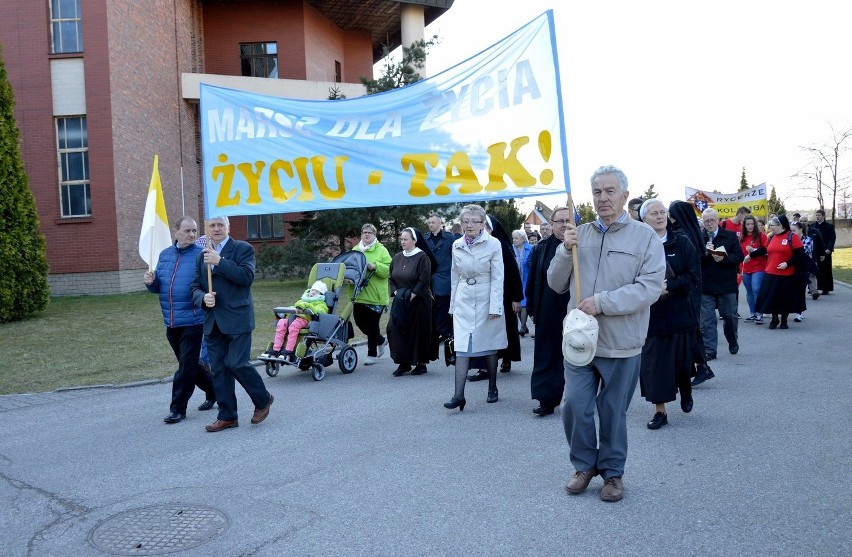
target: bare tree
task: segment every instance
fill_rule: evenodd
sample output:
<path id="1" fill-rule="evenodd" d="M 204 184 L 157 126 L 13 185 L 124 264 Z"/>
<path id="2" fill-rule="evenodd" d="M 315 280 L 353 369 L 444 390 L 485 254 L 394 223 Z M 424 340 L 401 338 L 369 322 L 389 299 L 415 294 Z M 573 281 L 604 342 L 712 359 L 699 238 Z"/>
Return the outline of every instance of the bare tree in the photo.
<path id="1" fill-rule="evenodd" d="M 826 168 L 821 161 L 814 160 L 809 163 L 792 177 L 800 179 L 800 190 L 804 196 L 816 198 L 819 207 L 824 207 L 823 172 Z"/>
<path id="2" fill-rule="evenodd" d="M 852 127 L 840 132 L 836 131 L 834 125 L 828 123 L 831 130 L 831 139 L 827 143 L 802 147 L 802 149 L 810 155 L 812 165 L 806 173 L 810 181 L 815 182 L 812 186 L 816 189 L 816 196 L 820 204 L 820 208 L 825 209 L 823 193 L 824 188 L 831 196 L 831 210 L 832 222 L 835 217 L 838 196 L 844 198 L 850 177 L 850 172 L 848 168 L 841 168 L 840 163 L 841 155 L 852 149 L 846 142 L 852 141 Z M 823 180 L 823 170 L 829 171 L 828 181 Z M 806 177 L 800 173 L 799 177 Z"/>

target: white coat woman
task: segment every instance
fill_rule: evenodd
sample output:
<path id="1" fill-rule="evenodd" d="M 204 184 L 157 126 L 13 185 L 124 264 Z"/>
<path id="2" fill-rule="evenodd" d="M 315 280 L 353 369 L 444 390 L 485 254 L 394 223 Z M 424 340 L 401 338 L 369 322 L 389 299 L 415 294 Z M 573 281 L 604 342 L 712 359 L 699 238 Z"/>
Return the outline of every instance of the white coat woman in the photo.
<path id="1" fill-rule="evenodd" d="M 453 398 L 443 405 L 449 409 L 458 408 L 462 411 L 466 403 L 464 392 L 470 357 L 485 357 L 489 380 L 487 403 L 498 402 L 498 393 L 496 385 L 497 361 L 497 351 L 508 346 L 503 311 L 503 296 L 504 270 L 501 244 L 484 229 L 486 214 L 483 208 L 477 205 L 467 205 L 461 211 L 460 218 L 464 234 L 453 243 L 451 275 L 451 296 L 449 313 L 452 314 L 456 354 L 455 375 L 455 392 Z"/>

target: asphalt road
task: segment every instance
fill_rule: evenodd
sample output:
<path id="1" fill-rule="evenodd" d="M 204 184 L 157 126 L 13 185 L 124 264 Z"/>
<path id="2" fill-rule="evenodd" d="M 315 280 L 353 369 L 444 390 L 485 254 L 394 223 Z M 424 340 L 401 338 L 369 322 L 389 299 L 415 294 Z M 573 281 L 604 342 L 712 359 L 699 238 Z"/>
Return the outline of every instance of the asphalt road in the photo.
<path id="1" fill-rule="evenodd" d="M 852 415 L 849 317 L 852 313 L 852 290 L 840 284 L 836 293 L 811 303 L 805 320 L 782 332 L 740 321 L 740 353 L 731 357 L 722 345 L 713 367 L 717 377 L 695 389 L 695 410 L 687 416 L 670 404 L 669 425 L 656 432 L 645 428 L 654 408 L 637 395 L 628 412 L 630 444 L 623 502 L 611 504 L 599 501 L 600 477 L 581 496 L 566 496 L 562 488 L 572 471 L 559 415 L 541 418 L 533 416 L 529 388 L 533 339 L 522 339 L 525 360 L 499 377 L 500 403 L 486 404 L 486 382 L 468 383 L 464 413 L 441 407 L 452 395 L 452 370 L 434 362 L 424 376 L 393 378 L 390 359 L 343 376 L 334 365 L 320 383 L 304 372 L 285 371 L 265 382 L 276 398 L 269 419 L 259 426 L 250 425 L 251 403 L 238 387 L 241 427 L 213 434 L 203 431 L 216 412 L 195 412 L 204 395 L 196 391 L 187 420 L 166 426 L 171 385 L 163 384 L 0 397 L 0 556 L 96 556 L 108 554 L 153 555 L 155 538 L 167 532 L 175 546 L 159 547 L 159 553 L 195 544 L 174 554 L 194 556 L 421 556 L 425 555 L 852 556 L 852 480 Z"/>

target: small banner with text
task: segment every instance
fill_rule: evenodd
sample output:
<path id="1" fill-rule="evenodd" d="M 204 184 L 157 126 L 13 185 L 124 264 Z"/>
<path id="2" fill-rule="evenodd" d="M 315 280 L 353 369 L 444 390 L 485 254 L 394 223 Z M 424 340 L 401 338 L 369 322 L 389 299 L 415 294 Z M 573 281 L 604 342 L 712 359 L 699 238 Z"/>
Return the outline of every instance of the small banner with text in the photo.
<path id="1" fill-rule="evenodd" d="M 686 201 L 692 205 L 697 215 L 701 215 L 704 210 L 711 207 L 718 212 L 720 219 L 730 218 L 734 216 L 738 208 L 744 206 L 751 210 L 751 214 L 757 217 L 767 218 L 767 185 L 763 183 L 749 189 L 729 194 L 723 194 L 709 191 L 690 188 L 685 188 Z"/>

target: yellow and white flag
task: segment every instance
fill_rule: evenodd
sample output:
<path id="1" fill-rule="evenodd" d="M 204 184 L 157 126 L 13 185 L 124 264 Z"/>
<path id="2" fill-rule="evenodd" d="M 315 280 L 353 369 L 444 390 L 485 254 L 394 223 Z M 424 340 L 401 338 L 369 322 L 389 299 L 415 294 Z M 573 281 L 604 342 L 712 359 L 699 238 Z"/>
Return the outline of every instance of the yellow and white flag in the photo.
<path id="1" fill-rule="evenodd" d="M 172 244 L 171 232 L 169 226 L 158 168 L 158 156 L 155 155 L 152 175 L 149 187 L 139 242 L 139 254 L 152 270 L 156 267 L 160 252 Z"/>

